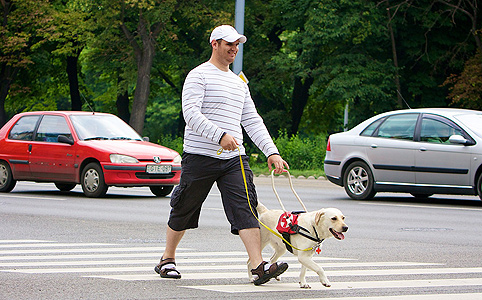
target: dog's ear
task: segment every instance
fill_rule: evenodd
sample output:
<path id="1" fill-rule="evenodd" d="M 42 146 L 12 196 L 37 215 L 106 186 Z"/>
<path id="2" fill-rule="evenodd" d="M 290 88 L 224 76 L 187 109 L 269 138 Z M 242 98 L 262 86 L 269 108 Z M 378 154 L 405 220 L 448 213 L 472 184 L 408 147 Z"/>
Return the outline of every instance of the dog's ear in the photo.
<path id="1" fill-rule="evenodd" d="M 325 212 L 320 210 L 319 212 L 318 210 L 315 216 L 315 223 L 318 224 L 323 216 L 324 216 Z"/>

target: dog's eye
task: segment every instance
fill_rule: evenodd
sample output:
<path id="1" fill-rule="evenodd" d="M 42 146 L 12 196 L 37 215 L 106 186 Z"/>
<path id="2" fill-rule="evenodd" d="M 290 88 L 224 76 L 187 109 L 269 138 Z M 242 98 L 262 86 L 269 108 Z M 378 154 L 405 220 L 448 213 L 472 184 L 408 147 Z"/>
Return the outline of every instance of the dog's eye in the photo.
<path id="1" fill-rule="evenodd" d="M 336 215 L 335 217 L 330 218 L 334 221 L 338 220 L 337 219 Z"/>

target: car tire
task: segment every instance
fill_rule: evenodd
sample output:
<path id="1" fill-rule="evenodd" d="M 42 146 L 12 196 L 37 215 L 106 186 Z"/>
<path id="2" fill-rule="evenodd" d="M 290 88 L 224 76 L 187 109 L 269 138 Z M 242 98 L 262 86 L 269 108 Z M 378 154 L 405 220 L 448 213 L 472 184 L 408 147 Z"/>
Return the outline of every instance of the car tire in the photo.
<path id="1" fill-rule="evenodd" d="M 81 179 L 81 183 L 82 189 L 84 193 L 87 197 L 95 198 L 102 197 L 106 194 L 108 187 L 105 183 L 104 178 L 103 172 L 101 166 L 97 163 L 88 163 L 84 168 L 82 172 Z"/>
<path id="2" fill-rule="evenodd" d="M 5 192 L 5 193 L 9 192 L 14 188 L 16 184 L 16 180 L 13 179 L 13 174 L 10 167 L 8 163 L 4 161 L 0 161 L 0 192 Z"/>
<path id="3" fill-rule="evenodd" d="M 347 194 L 350 198 L 357 200 L 363 200 L 370 199 L 374 197 L 376 193 L 374 189 L 374 180 L 373 175 L 371 170 L 367 164 L 361 161 L 355 161 L 348 166 L 345 172 L 343 177 L 344 187 Z"/>
<path id="4" fill-rule="evenodd" d="M 174 186 L 149 186 L 150 189 L 153 194 L 159 197 L 164 197 L 168 195 L 173 190 Z"/>
<path id="5" fill-rule="evenodd" d="M 67 192 L 72 190 L 78 184 L 72 183 L 54 183 L 57 188 L 58 189 L 63 192 Z"/>
<path id="6" fill-rule="evenodd" d="M 477 192 L 480 199 L 482 200 L 482 173 L 480 173 L 477 182 Z"/>

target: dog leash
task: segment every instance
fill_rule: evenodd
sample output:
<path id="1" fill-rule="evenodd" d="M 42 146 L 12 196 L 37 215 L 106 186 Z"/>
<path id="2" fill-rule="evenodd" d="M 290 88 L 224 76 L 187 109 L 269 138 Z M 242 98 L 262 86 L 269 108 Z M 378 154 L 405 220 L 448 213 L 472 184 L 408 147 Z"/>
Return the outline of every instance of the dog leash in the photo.
<path id="1" fill-rule="evenodd" d="M 239 153 L 240 164 L 246 193 L 248 204 L 251 211 L 253 215 L 261 225 L 276 236 L 283 240 L 287 244 L 294 249 L 301 251 L 310 251 L 314 250 L 319 247 L 320 243 L 315 246 L 308 248 L 304 249 L 300 249 L 294 246 L 280 234 L 272 229 L 266 225 L 258 218 L 253 209 L 249 198 L 249 194 L 248 190 L 247 183 L 244 166 L 241 153 L 239 146 L 238 145 L 237 149 Z M 272 179 L 272 185 L 279 202 L 282 206 L 284 211 L 286 211 L 274 187 L 274 179 Z M 291 177 L 290 180 L 290 184 L 294 193 L 306 211 L 305 207 L 301 200 L 294 190 L 292 186 Z M 223 154 L 223 149 L 221 148 L 217 151 L 217 155 Z M 274 169 L 272 172 L 272 178 L 274 174 Z"/>

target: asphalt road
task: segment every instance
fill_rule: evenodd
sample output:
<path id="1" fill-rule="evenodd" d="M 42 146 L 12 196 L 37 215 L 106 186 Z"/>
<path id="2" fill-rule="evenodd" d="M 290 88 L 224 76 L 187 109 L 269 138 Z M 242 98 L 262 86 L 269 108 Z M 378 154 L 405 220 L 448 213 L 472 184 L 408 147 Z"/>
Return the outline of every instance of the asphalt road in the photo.
<path id="1" fill-rule="evenodd" d="M 285 254 L 282 259 L 291 265 L 279 282 L 274 280 L 260 287 L 253 286 L 247 279 L 246 254 L 239 238 L 230 234 L 218 190 L 213 188 L 204 206 L 199 229 L 188 231 L 180 244 L 177 256 L 178 268 L 184 277 L 179 280 L 161 279 L 153 270 L 163 250 L 166 225 L 169 212 L 169 197 L 161 198 L 154 197 L 147 188 L 111 188 L 104 199 L 92 199 L 84 197 L 79 186 L 69 193 L 58 192 L 53 184 L 22 182 L 9 194 L 0 194 L 0 299 L 273 299 L 431 299 L 482 299 L 482 202 L 477 197 L 437 195 L 421 202 L 406 194 L 380 194 L 372 201 L 349 200 L 342 189 L 324 180 L 298 179 L 294 182 L 294 188 L 310 211 L 326 207 L 336 207 L 344 212 L 349 229 L 343 241 L 332 239 L 323 242 L 322 255 L 315 255 L 315 261 L 324 267 L 332 284 L 331 288 L 322 287 L 314 273 L 308 270 L 308 281 L 313 289 L 305 290 L 298 287 L 299 264 L 293 256 Z M 269 178 L 255 178 L 259 200 L 269 208 L 280 208 L 272 190 Z M 300 206 L 291 191 L 287 179 L 276 178 L 276 188 L 287 210 L 300 210 Z M 269 259 L 271 249 L 265 249 L 265 259 Z"/>

